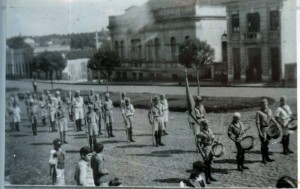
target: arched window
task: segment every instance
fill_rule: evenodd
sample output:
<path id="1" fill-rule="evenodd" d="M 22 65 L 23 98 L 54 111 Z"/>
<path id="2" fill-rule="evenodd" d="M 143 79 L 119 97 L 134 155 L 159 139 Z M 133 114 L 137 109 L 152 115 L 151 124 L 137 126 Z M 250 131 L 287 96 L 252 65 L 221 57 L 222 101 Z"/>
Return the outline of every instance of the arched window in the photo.
<path id="1" fill-rule="evenodd" d="M 171 45 L 171 57 L 173 61 L 176 61 L 177 57 L 176 59 L 176 49 L 177 45 L 176 47 L 176 41 L 175 37 L 171 37 L 170 41 Z"/>
<path id="2" fill-rule="evenodd" d="M 123 39 L 120 43 L 120 55 L 121 59 L 124 59 L 125 55 L 125 50 L 124 43 Z"/>
<path id="3" fill-rule="evenodd" d="M 155 49 L 155 60 L 158 61 L 160 60 L 160 42 L 158 38 L 155 38 L 155 45 L 154 43 Z"/>

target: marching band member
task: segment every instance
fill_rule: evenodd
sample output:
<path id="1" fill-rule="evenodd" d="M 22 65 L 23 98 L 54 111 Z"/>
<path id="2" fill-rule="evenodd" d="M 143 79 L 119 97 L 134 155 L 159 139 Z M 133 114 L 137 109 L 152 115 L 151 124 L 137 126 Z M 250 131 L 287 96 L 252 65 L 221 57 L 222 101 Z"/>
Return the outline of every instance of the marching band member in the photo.
<path id="1" fill-rule="evenodd" d="M 122 110 L 122 115 L 124 115 L 124 119 L 125 125 L 127 128 L 128 140 L 131 142 L 135 142 L 132 137 L 132 132 L 133 134 L 132 128 L 133 130 L 134 115 L 135 111 L 133 106 L 130 102 L 130 100 L 131 99 L 127 98 L 125 100 L 125 105 Z"/>
<path id="2" fill-rule="evenodd" d="M 48 112 L 50 124 L 52 131 L 53 132 L 57 131 L 55 127 L 55 123 L 56 119 L 55 121 L 56 115 L 55 116 L 56 112 L 56 105 L 52 97 L 51 96 L 50 94 L 48 97 L 47 108 L 48 106 Z"/>
<path id="3" fill-rule="evenodd" d="M 261 149 L 262 159 L 262 163 L 266 164 L 266 162 L 273 162 L 274 160 L 269 157 L 269 149 L 268 144 L 269 146 L 269 141 L 271 138 L 267 135 L 267 131 L 269 127 L 269 122 L 273 119 L 272 110 L 268 108 L 268 103 L 267 99 L 263 99 L 261 102 L 261 108 L 256 114 L 256 124 L 258 131 L 259 137 L 261 141 Z"/>
<path id="4" fill-rule="evenodd" d="M 169 114 L 169 110 L 168 103 L 167 99 L 166 99 L 164 94 L 161 94 L 160 97 L 160 101 L 162 105 L 163 109 L 163 133 L 164 135 L 168 135 L 168 133 L 166 131 L 167 123 L 169 119 L 168 120 Z"/>
<path id="5" fill-rule="evenodd" d="M 94 106 L 90 104 L 89 106 L 88 104 L 88 111 L 85 116 L 87 125 L 87 131 L 89 139 L 90 148 L 93 149 L 94 145 L 97 143 L 96 138 L 96 137 L 98 134 L 98 130 L 97 125 L 98 121 L 98 117 L 96 112 L 94 112 Z"/>
<path id="6" fill-rule="evenodd" d="M 159 104 L 159 97 L 157 96 L 154 97 L 154 102 L 152 106 L 150 108 L 148 115 L 149 121 L 152 126 L 153 128 L 154 126 L 154 132 L 156 144 L 156 147 L 163 146 L 165 145 L 161 142 L 162 130 L 162 124 L 163 108 L 161 104 L 160 102 Z M 150 118 L 153 117 L 153 120 Z"/>
<path id="7" fill-rule="evenodd" d="M 37 126 L 38 114 L 38 110 L 37 103 L 33 100 L 35 99 L 31 99 L 30 103 L 29 101 L 30 109 L 30 117 L 32 129 L 33 135 L 36 136 L 37 134 Z"/>
<path id="8" fill-rule="evenodd" d="M 98 124 L 97 122 L 99 129 L 98 128 L 99 132 L 99 135 L 103 135 L 101 131 L 102 122 L 101 124 L 102 118 L 102 104 L 101 100 L 99 96 L 99 94 L 95 94 L 94 106 L 96 114 L 97 114 L 98 118 Z"/>
<path id="9" fill-rule="evenodd" d="M 202 131 L 197 135 L 198 141 L 198 148 L 201 155 L 207 168 L 206 169 L 205 171 L 206 183 L 210 185 L 211 181 L 216 181 L 216 179 L 212 177 L 211 172 L 212 172 L 212 168 L 211 166 L 213 158 L 213 156 L 211 152 L 213 143 L 214 143 L 214 137 L 215 137 L 212 131 L 209 127 L 209 123 L 208 120 L 204 119 L 200 122 L 202 129 Z"/>
<path id="10" fill-rule="evenodd" d="M 200 122 L 205 119 L 206 113 L 204 105 L 202 103 L 203 100 L 201 96 L 196 96 L 194 100 L 195 102 L 194 113 L 195 111 L 195 116 L 198 122 L 198 125 L 200 125 L 200 127 L 196 127 L 196 134 L 200 134 L 198 133 L 202 130 Z"/>
<path id="11" fill-rule="evenodd" d="M 68 127 L 67 112 L 66 108 L 61 100 L 60 102 L 59 100 L 57 114 L 58 123 L 58 127 L 60 135 L 61 142 L 65 143 L 66 144 L 67 144 L 66 137 L 66 132 L 68 131 Z"/>
<path id="12" fill-rule="evenodd" d="M 235 143 L 237 151 L 237 157 L 236 155 L 237 161 L 237 167 L 238 171 L 242 171 L 244 169 L 249 169 L 248 167 L 244 166 L 245 152 L 244 148 L 243 150 L 240 143 L 240 142 L 243 138 L 245 135 L 245 131 L 242 123 L 240 120 L 241 115 L 239 112 L 235 112 L 233 115 L 233 119 L 231 123 L 228 128 L 228 137 Z"/>
<path id="13" fill-rule="evenodd" d="M 105 95 L 105 99 L 103 103 L 103 107 L 104 119 L 105 120 L 108 134 L 108 137 L 116 137 L 113 134 L 113 130 L 112 126 L 114 121 L 113 116 L 113 108 L 114 108 L 112 100 L 109 97 L 109 93 L 106 93 Z"/>
<path id="14" fill-rule="evenodd" d="M 74 108 L 76 124 L 77 132 L 80 131 L 82 131 L 81 122 L 84 118 L 84 104 L 83 97 L 80 96 L 80 92 L 78 89 L 75 93 L 75 95 L 73 99 L 73 108 Z"/>
<path id="15" fill-rule="evenodd" d="M 280 105 L 277 109 L 275 113 L 275 118 L 280 125 L 281 125 L 283 134 L 282 141 L 283 150 L 283 154 L 287 155 L 290 153 L 295 153 L 289 149 L 290 134 L 288 126 L 290 122 L 294 120 L 292 113 L 292 112 L 289 105 L 286 104 L 287 100 L 285 96 L 281 96 L 283 97 L 280 97 Z"/>

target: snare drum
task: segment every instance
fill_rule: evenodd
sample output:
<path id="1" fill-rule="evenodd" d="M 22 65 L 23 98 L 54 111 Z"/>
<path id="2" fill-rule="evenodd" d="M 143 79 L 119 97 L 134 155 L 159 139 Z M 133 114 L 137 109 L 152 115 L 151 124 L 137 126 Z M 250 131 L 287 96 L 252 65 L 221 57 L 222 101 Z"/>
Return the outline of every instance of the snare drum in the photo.
<path id="1" fill-rule="evenodd" d="M 275 139 L 279 138 L 281 133 L 281 131 L 277 124 L 274 124 L 270 125 L 267 131 L 267 134 L 270 138 Z"/>
<path id="2" fill-rule="evenodd" d="M 295 120 L 291 121 L 288 125 L 288 129 L 293 131 L 297 129 L 297 120 Z"/>
<path id="3" fill-rule="evenodd" d="M 243 138 L 240 142 L 240 144 L 243 150 L 251 150 L 254 146 L 254 137 L 250 136 L 247 136 Z"/>
<path id="4" fill-rule="evenodd" d="M 221 157 L 224 153 L 224 149 L 222 144 L 218 143 L 215 143 L 212 147 L 212 148 L 211 152 L 213 156 L 217 157 Z"/>

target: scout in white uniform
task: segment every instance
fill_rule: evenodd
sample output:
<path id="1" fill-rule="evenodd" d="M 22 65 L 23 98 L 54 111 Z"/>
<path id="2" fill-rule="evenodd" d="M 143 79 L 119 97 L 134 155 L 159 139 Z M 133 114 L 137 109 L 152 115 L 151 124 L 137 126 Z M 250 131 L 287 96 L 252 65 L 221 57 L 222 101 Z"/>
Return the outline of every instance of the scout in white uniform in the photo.
<path id="1" fill-rule="evenodd" d="M 169 119 L 168 116 L 169 118 L 169 110 L 168 103 L 167 99 L 166 99 L 164 94 L 161 94 L 160 97 L 160 103 L 162 104 L 163 110 L 163 133 L 164 135 L 168 135 L 168 133 L 166 131 L 167 123 Z"/>
<path id="2" fill-rule="evenodd" d="M 151 105 L 148 115 L 149 120 L 150 124 L 154 127 L 154 132 L 156 144 L 156 147 L 160 146 L 164 146 L 164 145 L 161 141 L 162 132 L 163 116 L 163 108 L 161 104 L 160 102 L 159 104 L 159 98 L 157 95 L 154 99 L 154 101 L 153 105 Z"/>
<path id="3" fill-rule="evenodd" d="M 71 91 L 69 91 L 66 96 L 65 99 L 66 97 L 66 103 L 68 111 L 68 116 L 70 121 L 74 121 L 74 113 L 72 108 L 73 100 L 73 96 Z"/>
<path id="4" fill-rule="evenodd" d="M 75 118 L 76 122 L 77 131 L 82 131 L 81 124 L 81 122 L 84 118 L 84 103 L 83 99 L 80 95 L 80 91 L 78 89 L 75 93 L 75 95 L 73 99 L 73 106 L 75 114 Z"/>
<path id="5" fill-rule="evenodd" d="M 45 100 L 43 95 L 40 95 L 38 103 L 39 108 L 40 112 L 40 115 L 42 119 L 42 122 L 43 126 L 46 126 L 46 122 L 47 110 L 47 104 L 46 100 Z"/>
<path id="6" fill-rule="evenodd" d="M 204 99 L 200 96 L 196 96 L 195 99 L 195 105 L 194 110 L 195 116 L 198 122 L 196 129 L 196 134 L 200 134 L 199 133 L 202 129 L 200 125 L 201 125 L 200 122 L 205 119 L 206 113 L 204 105 L 202 104 L 203 100 Z"/>
<path id="7" fill-rule="evenodd" d="M 288 155 L 290 152 L 291 154 L 294 152 L 289 149 L 290 133 L 288 127 L 289 123 L 294 120 L 290 106 L 286 104 L 287 99 L 285 98 L 287 97 L 284 96 L 280 97 L 280 105 L 277 109 L 275 113 L 275 118 L 282 128 L 283 137 L 282 138 L 283 154 Z"/>
<path id="8" fill-rule="evenodd" d="M 134 131 L 132 131 L 134 119 L 134 115 L 135 111 L 133 106 L 130 102 L 130 100 L 131 99 L 127 98 L 125 100 L 125 105 L 122 110 L 122 114 L 124 118 L 125 126 L 126 124 L 127 130 L 128 136 L 127 136 L 129 141 L 131 142 L 135 142 L 132 138 L 132 132 Z"/>
<path id="9" fill-rule="evenodd" d="M 20 112 L 21 113 L 20 107 L 19 107 L 17 102 L 14 102 L 13 105 L 13 123 L 15 127 L 16 131 L 20 131 L 19 128 L 19 124 L 21 120 Z"/>
<path id="10" fill-rule="evenodd" d="M 36 102 L 32 99 L 29 103 L 30 107 L 30 116 L 32 117 L 30 117 L 32 129 L 33 135 L 36 136 L 37 134 L 37 127 L 38 111 L 38 107 Z"/>
<path id="11" fill-rule="evenodd" d="M 103 107 L 104 119 L 106 123 L 108 135 L 108 137 L 116 137 L 113 135 L 113 131 L 112 126 L 114 121 L 113 116 L 113 103 L 111 99 L 109 99 L 109 93 L 106 93 L 104 102 L 103 103 Z"/>

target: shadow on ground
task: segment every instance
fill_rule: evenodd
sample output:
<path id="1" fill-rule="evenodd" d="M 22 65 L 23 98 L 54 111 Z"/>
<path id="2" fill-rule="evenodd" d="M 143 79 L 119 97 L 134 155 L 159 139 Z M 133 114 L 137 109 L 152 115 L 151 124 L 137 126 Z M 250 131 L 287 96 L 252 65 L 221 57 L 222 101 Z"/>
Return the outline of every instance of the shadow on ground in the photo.
<path id="1" fill-rule="evenodd" d="M 137 144 L 133 145 L 128 145 L 120 146 L 116 146 L 116 148 L 140 148 L 147 147 L 151 147 L 154 145 L 140 145 Z"/>
<path id="2" fill-rule="evenodd" d="M 127 154 L 129 155 L 142 156 L 157 157 L 172 157 L 173 154 L 180 154 L 191 153 L 195 153 L 194 151 L 186 150 L 188 151 L 182 150 L 166 150 L 162 151 L 154 151 L 149 154 Z"/>
<path id="3" fill-rule="evenodd" d="M 39 146 L 46 145 L 53 145 L 53 143 L 31 143 L 31 145 L 35 145 Z"/>
<path id="4" fill-rule="evenodd" d="M 237 164 L 237 163 L 236 159 L 222 159 L 220 160 L 213 160 L 213 162 L 217 164 L 217 163 L 224 164 L 224 163 L 227 164 Z M 244 163 L 250 164 L 253 163 L 259 163 L 262 161 L 258 160 L 253 160 L 255 161 L 251 160 L 247 160 L 245 159 Z"/>
<path id="5" fill-rule="evenodd" d="M 179 178 L 170 178 L 166 179 L 157 179 L 153 180 L 154 182 L 169 183 L 177 183 L 179 187 L 179 183 L 182 181 L 188 182 L 187 181 L 187 179 Z"/>

